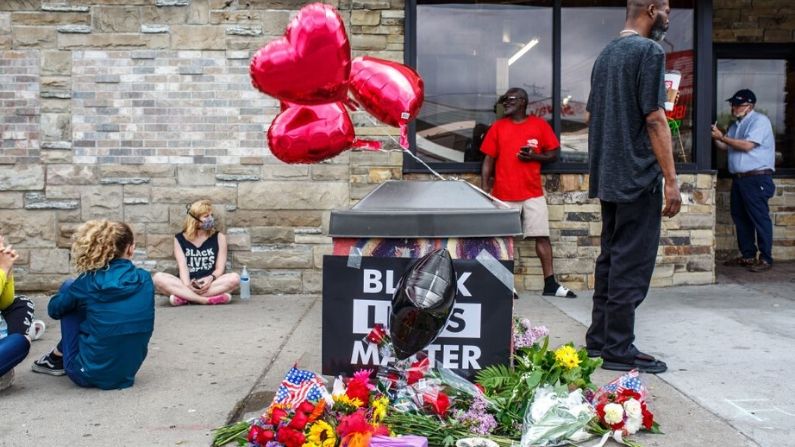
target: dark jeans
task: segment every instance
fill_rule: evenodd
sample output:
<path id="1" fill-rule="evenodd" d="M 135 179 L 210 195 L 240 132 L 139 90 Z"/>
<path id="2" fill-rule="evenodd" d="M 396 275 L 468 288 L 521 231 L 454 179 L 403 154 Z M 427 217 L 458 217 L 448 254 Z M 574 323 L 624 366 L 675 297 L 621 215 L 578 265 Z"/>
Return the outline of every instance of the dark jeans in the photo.
<path id="1" fill-rule="evenodd" d="M 26 337 L 19 333 L 12 333 L 0 340 L 0 376 L 4 375 L 18 364 L 28 355 L 30 348 L 30 343 Z"/>
<path id="2" fill-rule="evenodd" d="M 63 353 L 64 369 L 67 376 L 76 384 L 83 387 L 90 387 L 92 386 L 85 378 L 74 360 L 79 355 L 79 343 L 80 325 L 85 319 L 85 314 L 83 310 L 77 310 L 64 316 L 60 319 L 61 333 L 61 339 L 56 347 Z M 58 293 L 64 293 L 74 280 L 68 278 L 61 286 Z"/>
<path id="3" fill-rule="evenodd" d="M 592 322 L 586 334 L 586 345 L 588 349 L 601 350 L 604 360 L 631 362 L 639 352 L 633 344 L 634 338 L 635 310 L 645 298 L 649 287 L 659 243 L 662 201 L 661 186 L 657 185 L 649 189 L 633 202 L 627 203 L 601 202 L 602 221 L 601 252 L 596 261 L 592 317 Z"/>
<path id="4" fill-rule="evenodd" d="M 741 177 L 733 179 L 731 193 L 731 213 L 736 229 L 738 245 L 743 258 L 749 259 L 756 258 L 758 249 L 761 260 L 772 264 L 772 250 L 773 228 L 769 213 L 768 200 L 775 194 L 775 185 L 770 175 L 754 175 L 756 176 Z"/>

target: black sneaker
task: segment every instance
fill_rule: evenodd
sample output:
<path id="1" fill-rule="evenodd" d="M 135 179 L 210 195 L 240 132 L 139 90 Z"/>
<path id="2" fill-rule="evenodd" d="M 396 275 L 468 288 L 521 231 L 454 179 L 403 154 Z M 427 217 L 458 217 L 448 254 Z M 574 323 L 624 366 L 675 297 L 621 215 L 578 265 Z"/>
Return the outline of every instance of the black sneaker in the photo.
<path id="1" fill-rule="evenodd" d="M 65 375 L 63 360 L 63 356 L 58 356 L 51 352 L 49 354 L 45 354 L 38 360 L 33 362 L 32 369 L 35 372 L 57 376 Z"/>

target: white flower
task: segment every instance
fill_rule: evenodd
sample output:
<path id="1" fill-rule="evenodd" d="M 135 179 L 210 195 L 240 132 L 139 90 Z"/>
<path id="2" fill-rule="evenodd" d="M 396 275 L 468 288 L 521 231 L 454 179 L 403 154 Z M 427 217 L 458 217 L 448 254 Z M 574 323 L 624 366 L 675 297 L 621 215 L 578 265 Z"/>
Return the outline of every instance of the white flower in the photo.
<path id="1" fill-rule="evenodd" d="M 529 319 L 525 318 L 521 320 L 520 324 L 527 330 L 531 328 L 531 323 Z"/>
<path id="2" fill-rule="evenodd" d="M 641 426 L 642 420 L 641 418 L 633 418 L 629 417 L 625 423 L 624 428 L 630 435 L 635 433 L 639 430 Z"/>
<path id="3" fill-rule="evenodd" d="M 635 399 L 630 399 L 623 403 L 624 410 L 626 411 L 628 418 L 636 418 L 641 419 L 642 415 L 641 405 L 639 401 Z"/>
<path id="4" fill-rule="evenodd" d="M 604 410 L 605 415 L 604 418 L 605 422 L 610 425 L 616 424 L 622 422 L 624 415 L 624 411 L 623 407 L 619 404 L 615 403 L 609 403 L 605 405 Z"/>

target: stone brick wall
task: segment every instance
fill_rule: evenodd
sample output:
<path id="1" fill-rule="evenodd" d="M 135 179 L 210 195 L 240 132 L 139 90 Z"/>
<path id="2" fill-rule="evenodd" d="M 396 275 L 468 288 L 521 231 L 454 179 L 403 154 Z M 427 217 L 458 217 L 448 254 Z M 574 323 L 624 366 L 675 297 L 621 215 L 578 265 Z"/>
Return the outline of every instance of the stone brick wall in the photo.
<path id="1" fill-rule="evenodd" d="M 795 10 L 791 1 L 783 0 L 713 0 L 713 41 L 723 43 L 746 42 L 763 42 L 786 43 L 795 41 Z"/>
<path id="2" fill-rule="evenodd" d="M 788 261 L 795 260 L 795 179 L 773 179 L 777 189 L 774 196 L 769 202 L 770 212 L 773 225 L 773 246 L 772 255 L 775 261 Z M 717 183 L 716 249 L 716 258 L 720 261 L 739 255 L 735 230 L 730 213 L 730 201 L 731 179 L 720 179 Z"/>
<path id="3" fill-rule="evenodd" d="M 4 0 L 0 2 L 0 132 L 3 150 L 0 156 L 0 231 L 21 253 L 16 276 L 19 291 L 53 290 L 69 273 L 70 236 L 81 222 L 94 218 L 120 219 L 132 224 L 138 239 L 137 261 L 150 270 L 173 270 L 172 241 L 185 215 L 185 204 L 200 198 L 212 197 L 229 238 L 230 267 L 238 271 L 244 263 L 250 269 L 254 293 L 319 293 L 323 254 L 330 253 L 331 241 L 326 235 L 330 209 L 346 208 L 386 179 L 401 178 L 402 156 L 396 152 L 348 152 L 323 164 L 294 166 L 282 164 L 267 151 L 264 132 L 278 112 L 278 102 L 251 89 L 247 64 L 254 51 L 281 34 L 294 13 L 311 0 L 78 0 L 63 2 L 32 0 Z M 349 32 L 354 56 L 365 54 L 403 61 L 403 1 L 365 0 L 325 1 L 339 9 Z M 396 149 L 395 129 L 374 123 L 364 112 L 352 113 L 359 136 L 383 142 L 385 149 Z"/>

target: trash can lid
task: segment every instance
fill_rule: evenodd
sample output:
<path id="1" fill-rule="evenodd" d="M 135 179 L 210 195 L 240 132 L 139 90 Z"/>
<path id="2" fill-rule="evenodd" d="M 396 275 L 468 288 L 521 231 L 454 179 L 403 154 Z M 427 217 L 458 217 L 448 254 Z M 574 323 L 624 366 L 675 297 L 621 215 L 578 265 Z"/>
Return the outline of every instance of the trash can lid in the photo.
<path id="1" fill-rule="evenodd" d="M 332 210 L 328 235 L 334 237 L 424 238 L 516 236 L 522 233 L 519 209 L 501 207 L 464 181 L 388 181 L 380 185 L 349 210 Z"/>

